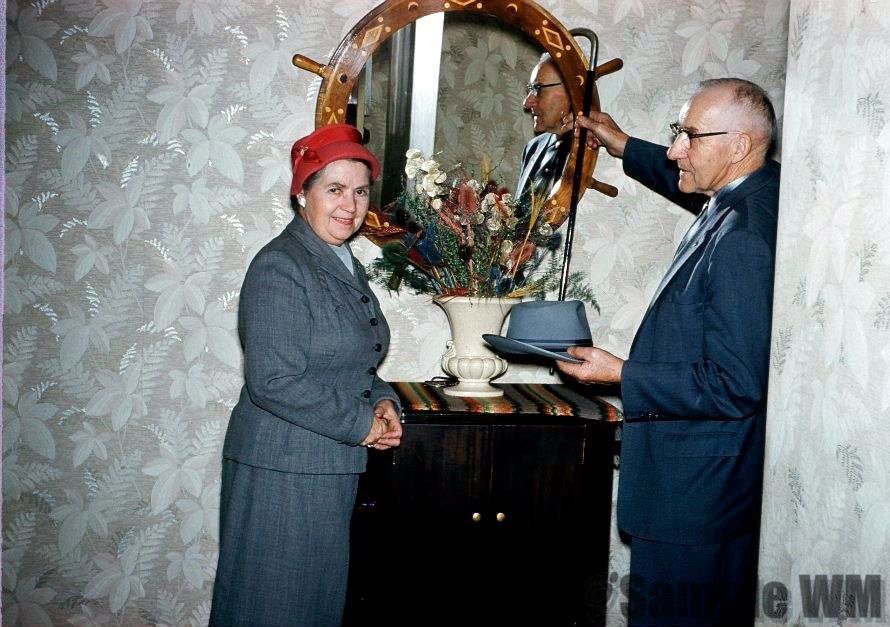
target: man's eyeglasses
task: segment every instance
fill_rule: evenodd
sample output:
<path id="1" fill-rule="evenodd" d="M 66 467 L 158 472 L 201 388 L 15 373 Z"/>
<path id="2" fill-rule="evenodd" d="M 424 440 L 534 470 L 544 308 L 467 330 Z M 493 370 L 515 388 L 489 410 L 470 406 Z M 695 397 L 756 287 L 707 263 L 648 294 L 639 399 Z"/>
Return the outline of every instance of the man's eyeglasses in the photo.
<path id="1" fill-rule="evenodd" d="M 685 143 L 691 143 L 692 139 L 728 134 L 738 131 L 723 131 L 715 132 L 695 133 L 688 129 L 681 126 L 676 122 L 669 125 L 672 136 L 672 142 L 675 142 L 679 139 Z"/>
<path id="2" fill-rule="evenodd" d="M 533 83 L 528 83 L 525 85 L 528 95 L 540 96 L 540 90 L 547 88 L 563 84 L 562 82 L 558 82 L 546 84 L 535 82 Z"/>

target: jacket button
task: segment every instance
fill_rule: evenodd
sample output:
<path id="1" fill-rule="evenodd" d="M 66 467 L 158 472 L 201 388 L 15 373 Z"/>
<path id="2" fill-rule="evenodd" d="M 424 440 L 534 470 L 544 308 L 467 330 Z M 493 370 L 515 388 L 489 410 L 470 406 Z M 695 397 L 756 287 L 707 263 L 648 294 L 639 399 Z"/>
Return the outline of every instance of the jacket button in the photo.
<path id="1" fill-rule="evenodd" d="M 362 303 L 366 303 L 370 302 L 370 298 L 366 295 L 362 295 L 361 300 Z"/>
<path id="2" fill-rule="evenodd" d="M 374 346 L 374 350 L 377 352 L 381 352 L 382 350 L 382 344 L 380 343 L 376 343 Z"/>
<path id="3" fill-rule="evenodd" d="M 368 374 L 372 375 L 376 374 L 377 368 L 372 366 L 367 370 Z"/>
<path id="4" fill-rule="evenodd" d="M 376 317 L 372 317 L 369 321 L 372 327 L 373 326 L 377 326 L 379 322 L 377 318 Z"/>
<path id="5" fill-rule="evenodd" d="M 366 399 L 370 398 L 371 394 L 371 391 L 369 390 L 364 390 L 361 395 L 362 397 Z"/>

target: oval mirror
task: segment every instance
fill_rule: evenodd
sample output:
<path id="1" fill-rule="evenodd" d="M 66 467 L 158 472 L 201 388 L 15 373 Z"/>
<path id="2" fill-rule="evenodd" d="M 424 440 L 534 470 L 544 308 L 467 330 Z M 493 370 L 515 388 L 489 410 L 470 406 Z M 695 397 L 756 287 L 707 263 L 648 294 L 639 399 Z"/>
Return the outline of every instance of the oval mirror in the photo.
<path id="1" fill-rule="evenodd" d="M 418 148 L 445 164 L 459 163 L 477 172 L 483 158 L 492 166 L 494 178 L 512 190 L 520 183 L 520 156 L 534 132 L 531 118 L 522 111 L 527 82 L 543 51 L 549 54 L 567 93 L 572 112 L 581 110 L 589 72 L 578 42 L 552 15 L 532 1 L 388 0 L 368 13 L 345 37 L 326 66 L 296 54 L 293 64 L 322 76 L 315 116 L 316 126 L 347 121 L 365 130 L 372 150 L 382 159 L 384 183 L 377 188 L 378 207 L 395 198 L 401 189 L 407 147 Z M 559 151 L 560 172 L 547 173 L 545 217 L 556 229 L 569 215 L 578 139 L 572 137 Z M 586 150 L 581 176 L 580 196 L 588 185 L 612 196 L 616 190 L 591 178 L 598 154 Z M 379 244 L 386 239 L 386 224 L 375 224 L 372 215 L 364 234 Z M 619 59 L 596 67 L 596 78 L 621 68 Z M 594 82 L 590 110 L 599 111 L 599 100 Z M 465 92 L 470 87 L 477 91 L 469 98 Z"/>

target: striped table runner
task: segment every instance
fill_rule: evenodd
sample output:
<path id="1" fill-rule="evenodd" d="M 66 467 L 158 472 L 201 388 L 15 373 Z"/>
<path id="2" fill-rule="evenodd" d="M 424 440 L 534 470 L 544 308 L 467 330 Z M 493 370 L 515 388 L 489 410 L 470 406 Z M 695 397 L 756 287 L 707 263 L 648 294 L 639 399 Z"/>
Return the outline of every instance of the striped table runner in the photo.
<path id="1" fill-rule="evenodd" d="M 458 397 L 445 395 L 442 388 L 420 382 L 393 382 L 393 386 L 401 398 L 404 409 L 419 412 L 439 412 L 539 414 L 559 416 L 574 416 L 611 422 L 621 421 L 621 414 L 613 405 L 595 396 L 587 396 L 568 386 L 556 384 L 501 384 L 497 386 L 505 391 L 503 396 L 490 398 Z"/>

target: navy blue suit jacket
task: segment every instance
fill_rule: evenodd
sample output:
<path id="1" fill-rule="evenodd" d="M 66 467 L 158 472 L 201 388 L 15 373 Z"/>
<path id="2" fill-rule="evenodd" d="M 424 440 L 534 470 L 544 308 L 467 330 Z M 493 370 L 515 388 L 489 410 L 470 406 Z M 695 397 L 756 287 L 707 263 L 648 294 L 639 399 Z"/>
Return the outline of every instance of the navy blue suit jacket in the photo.
<path id="1" fill-rule="evenodd" d="M 618 505 L 618 527 L 633 536 L 675 544 L 706 544 L 724 541 L 756 529 L 759 525 L 777 216 L 780 166 L 770 160 L 731 191 L 715 196 L 715 205 L 685 253 L 675 260 L 642 320 L 623 368 L 621 390 L 626 422 L 623 430 Z M 626 174 L 685 208 L 700 207 L 706 197 L 678 191 L 678 167 L 665 156 L 667 148 L 632 138 L 627 145 L 623 160 Z"/>

